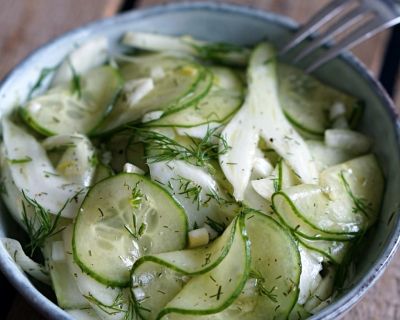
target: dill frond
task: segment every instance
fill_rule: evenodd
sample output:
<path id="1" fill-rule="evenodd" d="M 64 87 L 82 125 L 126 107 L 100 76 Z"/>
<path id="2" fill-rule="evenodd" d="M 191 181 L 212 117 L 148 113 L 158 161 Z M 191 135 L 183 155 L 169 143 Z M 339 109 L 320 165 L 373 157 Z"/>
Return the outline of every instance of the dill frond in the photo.
<path id="1" fill-rule="evenodd" d="M 352 209 L 353 213 L 361 213 L 365 215 L 366 217 L 370 217 L 368 211 L 372 210 L 371 206 L 371 203 L 366 202 L 369 200 L 355 196 L 351 189 L 350 185 L 344 176 L 344 171 L 341 171 L 339 175 L 342 182 L 344 186 L 346 191 L 351 199 L 352 199 L 354 206 Z"/>
<path id="2" fill-rule="evenodd" d="M 207 165 L 211 160 L 217 160 L 219 155 L 226 153 L 229 149 L 229 146 L 224 138 L 216 133 L 216 128 L 207 130 L 206 135 L 201 139 L 196 139 L 189 137 L 191 143 L 186 146 L 158 132 L 139 128 L 132 128 L 142 141 L 144 143 L 150 146 L 151 152 L 147 159 L 149 163 L 153 163 L 174 160 L 180 160 L 185 161 L 193 165 L 202 167 Z"/>
<path id="3" fill-rule="evenodd" d="M 173 178 L 170 180 L 174 180 L 179 182 L 179 186 L 178 193 L 180 195 L 184 195 L 187 199 L 191 199 L 192 203 L 196 203 L 197 205 L 197 210 L 199 210 L 201 203 L 201 193 L 203 189 L 201 186 L 190 180 L 180 176 L 177 178 Z"/>
<path id="4" fill-rule="evenodd" d="M 70 89 L 72 94 L 76 94 L 79 99 L 82 97 L 81 78 L 76 71 L 72 64 L 70 60 L 68 59 L 67 61 L 71 70 L 72 76 L 70 83 Z"/>
<path id="5" fill-rule="evenodd" d="M 255 279 L 256 281 L 256 289 L 259 296 L 265 296 L 271 300 L 271 301 L 276 303 L 278 302 L 277 297 L 277 295 L 272 293 L 277 289 L 277 287 L 273 287 L 269 290 L 265 288 L 265 279 L 259 271 L 255 270 L 251 270 L 250 273 L 249 277 Z"/>
<path id="6" fill-rule="evenodd" d="M 223 233 L 226 228 L 225 224 L 221 223 L 218 222 L 214 220 L 207 216 L 206 218 L 206 222 L 204 222 L 208 225 L 219 234 L 219 235 Z"/>
<path id="7" fill-rule="evenodd" d="M 138 227 L 136 218 L 135 211 L 141 207 L 144 196 L 141 192 L 137 185 L 140 183 L 137 183 L 131 192 L 131 196 L 129 200 L 132 207 L 134 209 L 132 213 L 132 227 L 131 227 L 127 224 L 124 225 L 124 227 L 133 238 L 137 240 L 144 234 L 146 227 L 147 226 L 143 223 Z"/>
<path id="8" fill-rule="evenodd" d="M 30 100 L 35 92 L 37 90 L 41 87 L 44 80 L 58 68 L 58 66 L 54 66 L 56 67 L 44 68 L 42 69 L 39 76 L 37 80 L 33 86 L 29 91 L 27 99 Z"/>
<path id="9" fill-rule="evenodd" d="M 21 164 L 29 162 L 33 161 L 32 160 L 32 158 L 28 156 L 25 156 L 27 157 L 16 159 L 7 159 L 10 164 Z"/>
<path id="10" fill-rule="evenodd" d="M 56 229 L 62 212 L 71 199 L 68 199 L 63 206 L 56 215 L 52 215 L 49 211 L 44 208 L 34 199 L 28 197 L 22 189 L 22 193 L 24 200 L 22 200 L 22 212 L 23 222 L 26 226 L 26 230 L 30 239 L 30 241 L 27 246 L 30 251 L 30 255 L 33 255 L 36 249 L 42 247 L 46 239 L 62 231 L 64 228 Z M 28 217 L 25 201 L 32 207 L 34 211 L 34 215 L 32 217 Z"/>

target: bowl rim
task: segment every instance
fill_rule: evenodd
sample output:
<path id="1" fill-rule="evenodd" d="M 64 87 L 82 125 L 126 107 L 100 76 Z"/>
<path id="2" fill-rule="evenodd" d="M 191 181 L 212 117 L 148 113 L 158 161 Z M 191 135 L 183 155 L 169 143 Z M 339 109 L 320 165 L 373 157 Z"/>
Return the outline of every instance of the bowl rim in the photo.
<path id="1" fill-rule="evenodd" d="M 61 34 L 31 52 L 12 68 L 0 82 L 0 90 L 16 76 L 24 71 L 25 67 L 30 64 L 33 59 L 44 51 L 67 38 L 86 33 L 103 28 L 115 23 L 122 24 L 130 20 L 139 20 L 169 12 L 178 12 L 198 10 L 206 10 L 238 14 L 266 21 L 272 21 L 287 29 L 295 30 L 299 27 L 295 21 L 288 17 L 247 5 L 198 1 L 192 2 L 187 1 L 183 2 L 162 4 L 138 9 L 118 14 L 111 17 L 96 20 Z M 388 238 L 388 243 L 386 247 L 380 254 L 370 269 L 353 288 L 344 295 L 310 319 L 335 319 L 341 316 L 353 306 L 380 277 L 391 260 L 400 244 L 400 217 L 398 208 L 396 222 Z M 4 248 L 0 245 L 0 269 L 18 292 L 37 310 L 47 318 L 72 319 L 64 310 L 45 296 L 23 276 L 18 273 L 18 266 L 10 260 Z M 361 76 L 374 91 L 380 102 L 384 107 L 393 125 L 399 153 L 400 153 L 400 120 L 395 105 L 383 87 L 361 61 L 349 52 L 345 52 L 338 57 Z"/>

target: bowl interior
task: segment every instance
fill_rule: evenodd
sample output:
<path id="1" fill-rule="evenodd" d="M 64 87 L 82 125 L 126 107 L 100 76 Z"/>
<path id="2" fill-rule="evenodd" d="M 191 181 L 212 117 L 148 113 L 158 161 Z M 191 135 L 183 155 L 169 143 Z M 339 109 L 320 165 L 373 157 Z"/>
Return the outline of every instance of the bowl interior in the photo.
<path id="1" fill-rule="evenodd" d="M 204 40 L 230 42 L 242 45 L 251 45 L 266 39 L 280 46 L 290 35 L 294 27 L 293 22 L 284 18 L 252 9 L 228 5 L 214 4 L 193 4 L 169 5 L 133 12 L 91 24 L 71 32 L 53 41 L 37 51 L 17 67 L 5 80 L 0 89 L 0 118 L 24 99 L 29 89 L 37 78 L 42 68 L 53 66 L 60 62 L 71 49 L 78 44 L 98 35 L 106 35 L 111 41 L 112 50 L 118 51 L 118 41 L 123 31 L 132 30 L 160 32 L 167 34 L 189 34 Z M 357 273 L 351 286 L 332 304 L 312 318 L 317 319 L 335 319 L 353 305 L 383 270 L 397 245 L 400 229 L 398 215 L 399 208 L 398 193 L 400 182 L 399 123 L 394 114 L 391 103 L 381 88 L 357 61 L 349 55 L 331 62 L 318 70 L 316 74 L 322 80 L 361 98 L 366 102 L 365 112 L 360 129 L 374 139 L 374 151 L 378 157 L 386 178 L 386 190 L 381 214 L 368 248 L 357 263 Z M 0 264 L 4 272 L 21 293 L 48 317 L 59 319 L 71 319 L 68 315 L 36 290 L 23 274 L 9 258 L 4 249 L 0 245 Z M 0 237 L 7 236 L 21 238 L 20 231 L 6 213 L 6 208 L 1 207 L 0 224 Z"/>

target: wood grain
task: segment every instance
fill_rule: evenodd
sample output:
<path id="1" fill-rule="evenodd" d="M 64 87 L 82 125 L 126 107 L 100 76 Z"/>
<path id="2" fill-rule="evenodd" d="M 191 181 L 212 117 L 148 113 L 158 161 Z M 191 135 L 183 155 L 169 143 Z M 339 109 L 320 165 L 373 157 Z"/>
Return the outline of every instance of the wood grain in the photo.
<path id="1" fill-rule="evenodd" d="M 0 0 L 0 55 L 1 59 L 0 68 L 0 79 L 31 51 L 36 48 L 57 36 L 73 28 L 108 15 L 112 15 L 117 10 L 120 0 L 38 0 L 30 1 Z"/>
<path id="2" fill-rule="evenodd" d="M 119 6 L 121 0 L 38 0 L 30 1 L 0 0 L 0 79 L 31 51 L 54 37 L 70 29 L 96 19 L 114 14 Z M 349 320 L 375 320 L 381 319 L 396 320 L 400 319 L 400 253 L 398 253 L 384 275 L 357 306 L 350 311 L 343 319 Z M 231 3 L 245 4 L 287 15 L 300 22 L 304 22 L 322 6 L 326 4 L 329 0 L 232 0 Z M 383 33 L 356 47 L 354 52 L 375 74 L 379 71 L 387 33 Z M 22 297 L 18 296 L 15 301 L 7 320 L 14 320 L 18 319 L 35 320 L 42 318 L 24 301 Z M 167 2 L 158 0 L 137 0 L 138 6 L 142 7 Z M 400 103 L 400 82 L 399 80 L 396 100 Z"/>

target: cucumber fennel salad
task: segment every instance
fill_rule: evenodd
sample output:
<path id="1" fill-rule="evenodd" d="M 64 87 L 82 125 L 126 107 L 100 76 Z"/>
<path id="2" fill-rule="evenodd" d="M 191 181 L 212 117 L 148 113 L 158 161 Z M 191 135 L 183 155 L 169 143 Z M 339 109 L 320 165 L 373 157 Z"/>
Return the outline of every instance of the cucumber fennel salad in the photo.
<path id="1" fill-rule="evenodd" d="M 1 165 L 2 197 L 9 211 L 28 236 L 24 244 L 10 238 L 0 239 L 13 261 L 31 277 L 52 287 L 59 306 L 76 319 L 305 319 L 322 309 L 338 296 L 356 271 L 354 259 L 368 231 L 378 218 L 384 187 L 383 175 L 375 157 L 371 152 L 372 140 L 355 129 L 363 111 L 362 101 L 324 84 L 296 68 L 277 61 L 275 48 L 265 41 L 249 48 L 223 43 L 210 43 L 188 37 L 174 37 L 144 32 L 128 32 L 122 36 L 118 52 L 109 50 L 108 39 L 99 37 L 77 46 L 60 64 L 43 69 L 23 103 L 2 120 Z"/>

